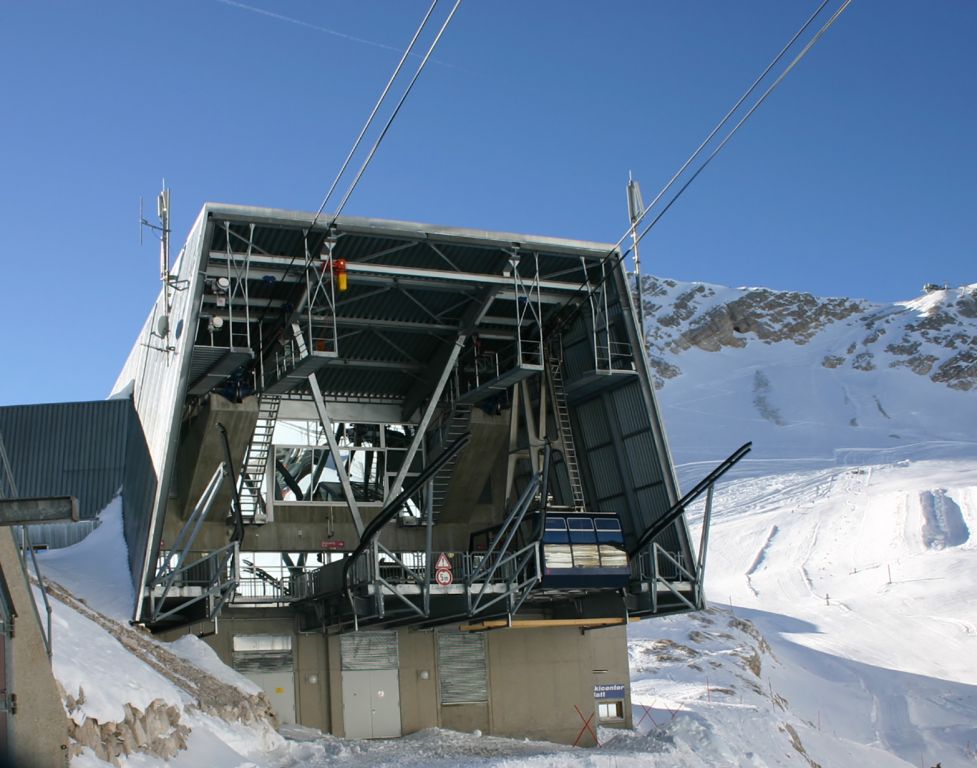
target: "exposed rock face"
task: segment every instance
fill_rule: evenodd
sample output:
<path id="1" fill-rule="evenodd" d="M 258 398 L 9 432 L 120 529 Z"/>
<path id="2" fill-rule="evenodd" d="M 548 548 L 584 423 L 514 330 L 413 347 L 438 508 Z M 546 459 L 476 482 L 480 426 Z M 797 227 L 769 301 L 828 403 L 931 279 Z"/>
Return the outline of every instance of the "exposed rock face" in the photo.
<path id="1" fill-rule="evenodd" d="M 821 344 L 825 347 L 817 358 L 825 368 L 847 367 L 866 372 L 887 368 L 904 368 L 954 389 L 969 390 L 977 388 L 977 284 L 954 289 L 934 290 L 911 302 L 882 305 L 845 298 L 819 298 L 807 293 L 761 289 L 733 289 L 701 283 L 684 283 L 645 275 L 642 280 L 649 350 L 657 387 L 681 373 L 681 354 L 692 349 L 714 352 L 727 348 L 742 348 L 751 343 L 773 344 L 787 341 L 797 345 Z"/>
<path id="2" fill-rule="evenodd" d="M 79 725 L 73 718 L 69 722 L 69 734 L 73 742 L 73 753 L 78 755 L 83 747 L 91 749 L 100 760 L 119 766 L 121 758 L 137 752 L 145 752 L 169 761 L 186 747 L 190 729 L 180 723 L 181 712 L 158 698 L 143 712 L 129 705 L 125 705 L 125 719 L 118 723 L 113 722 L 101 723 L 87 716 Z M 66 695 L 66 706 L 72 713 L 75 700 L 70 695 Z"/>
<path id="3" fill-rule="evenodd" d="M 143 631 L 117 623 L 92 609 L 57 584 L 47 580 L 48 590 L 54 597 L 101 626 L 129 651 L 188 694 L 192 702 L 183 706 L 184 711 L 200 711 L 226 720 L 251 725 L 268 725 L 276 729 L 278 724 L 270 703 L 264 693 L 249 694 L 196 667 L 174 654 Z M 85 691 L 79 690 L 76 695 L 72 692 L 63 692 L 64 705 L 69 717 L 69 734 L 72 739 L 73 754 L 78 755 L 83 747 L 93 750 L 100 759 L 118 766 L 122 757 L 138 752 L 144 752 L 169 760 L 186 747 L 190 729 L 182 720 L 183 713 L 179 708 L 157 698 L 143 711 L 126 703 L 123 718 L 120 722 L 100 722 L 83 714 Z"/>

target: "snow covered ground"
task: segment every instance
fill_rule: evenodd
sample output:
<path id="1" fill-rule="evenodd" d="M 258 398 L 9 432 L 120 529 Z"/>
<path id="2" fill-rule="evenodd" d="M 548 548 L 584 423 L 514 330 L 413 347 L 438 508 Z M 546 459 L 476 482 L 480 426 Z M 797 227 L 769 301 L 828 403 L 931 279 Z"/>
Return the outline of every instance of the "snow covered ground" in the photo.
<path id="1" fill-rule="evenodd" d="M 699 306 L 658 341 L 657 353 L 672 372 L 660 394 L 669 438 L 686 488 L 742 442 L 753 439 L 754 450 L 717 491 L 707 565 L 708 612 L 640 622 L 629 629 L 635 731 L 600 730 L 600 749 L 579 750 L 557 745 L 431 730 L 390 741 L 352 741 L 294 728 L 282 734 L 224 721 L 188 706 L 185 692 L 126 652 L 109 631 L 62 603 L 55 601 L 55 671 L 69 694 L 83 687 L 87 698 L 71 715 L 117 716 L 124 703 L 143 706 L 154 697 L 180 708 L 190 732 L 187 747 L 168 766 L 319 768 L 342 765 L 453 766 L 924 766 L 977 766 L 977 390 L 949 387 L 905 366 L 906 336 L 939 316 L 944 347 L 925 337 L 917 350 L 947 362 L 975 346 L 967 292 L 946 292 L 891 307 L 859 306 L 858 313 L 793 330 L 806 340 L 779 337 L 776 322 L 799 322 L 796 314 L 738 334 L 741 346 L 718 345 L 716 352 L 676 342 L 694 331 L 696 316 L 744 296 L 744 291 L 712 287 Z M 42 569 L 104 615 L 123 622 L 128 613 L 117 587 L 128 585 L 118 509 L 109 507 L 97 532 L 71 550 L 45 554 Z M 169 650 L 249 694 L 254 687 L 227 668 L 199 641 L 185 640 Z M 895 351 L 863 334 L 882 327 L 900 343 Z M 128 758 L 129 767 L 162 768 L 163 761 L 143 755 Z M 103 768 L 105 764 L 88 752 L 71 762 L 77 768 Z M 688 284 L 671 284 L 668 302 L 692 291 Z M 701 506 L 689 514 L 694 537 L 701 531 Z M 954 308 L 963 307 L 959 327 L 951 327 Z"/>

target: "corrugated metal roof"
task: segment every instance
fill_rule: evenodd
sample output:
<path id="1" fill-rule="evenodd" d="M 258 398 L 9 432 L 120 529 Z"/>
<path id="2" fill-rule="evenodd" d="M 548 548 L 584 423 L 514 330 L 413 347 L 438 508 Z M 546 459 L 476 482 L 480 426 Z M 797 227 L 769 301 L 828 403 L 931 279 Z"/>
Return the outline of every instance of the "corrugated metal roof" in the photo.
<path id="1" fill-rule="evenodd" d="M 148 522 L 156 490 L 156 479 L 138 417 L 131 399 L 121 398 L 101 401 L 0 407 L 0 428 L 19 494 L 26 497 L 68 495 L 78 498 L 80 522 L 31 527 L 31 540 L 37 546 L 60 548 L 78 542 L 96 527 L 96 516 L 121 490 L 124 534 L 128 547 L 130 569 L 135 571 L 144 550 Z"/>
<path id="2" fill-rule="evenodd" d="M 91 402 L 32 405 L 0 407 L 0 426 L 20 496 L 72 495 L 79 499 L 79 518 L 91 519 L 109 502 L 122 487 L 124 477 L 128 420 L 133 409 L 130 401 L 122 399 Z"/>

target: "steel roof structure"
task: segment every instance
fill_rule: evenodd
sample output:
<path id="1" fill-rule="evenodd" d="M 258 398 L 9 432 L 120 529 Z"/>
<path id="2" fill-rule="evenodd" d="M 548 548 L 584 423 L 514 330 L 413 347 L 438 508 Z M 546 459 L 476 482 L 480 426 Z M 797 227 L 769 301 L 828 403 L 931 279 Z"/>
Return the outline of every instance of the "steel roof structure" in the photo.
<path id="1" fill-rule="evenodd" d="M 317 555 L 322 566 L 295 565 L 275 599 L 302 614 L 305 624 L 339 631 L 367 624 L 434 625 L 459 618 L 474 624 L 521 617 L 599 623 L 702 606 L 701 562 L 692 549 L 633 303 L 617 250 L 606 244 L 354 217 L 321 218 L 302 212 L 207 203 L 202 209 L 118 380 L 117 391 L 130 386 L 159 482 L 153 508 L 145 510 L 144 538 L 128 544 L 138 554 L 136 619 L 153 626 L 215 614 L 226 602 L 243 600 L 242 551 Z M 304 424 L 317 436 L 303 447 L 284 438 L 286 425 Z M 439 552 L 452 560 L 451 582 L 435 571 Z"/>

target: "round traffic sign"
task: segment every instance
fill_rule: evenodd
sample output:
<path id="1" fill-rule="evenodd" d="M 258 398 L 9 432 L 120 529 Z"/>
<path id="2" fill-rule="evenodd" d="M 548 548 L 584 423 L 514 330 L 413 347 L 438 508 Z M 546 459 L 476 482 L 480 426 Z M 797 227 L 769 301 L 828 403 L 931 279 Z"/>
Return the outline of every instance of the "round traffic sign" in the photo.
<path id="1" fill-rule="evenodd" d="M 438 585 L 443 586 L 450 586 L 453 582 L 453 574 L 451 569 L 440 568 L 435 571 L 435 580 Z"/>

